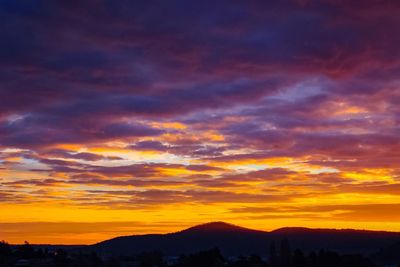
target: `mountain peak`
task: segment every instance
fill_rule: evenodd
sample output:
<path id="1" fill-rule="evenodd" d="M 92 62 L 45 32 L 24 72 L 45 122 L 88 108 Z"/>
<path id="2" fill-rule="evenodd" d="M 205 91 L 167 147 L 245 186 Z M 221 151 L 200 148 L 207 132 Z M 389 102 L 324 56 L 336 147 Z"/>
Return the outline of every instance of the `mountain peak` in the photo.
<path id="1" fill-rule="evenodd" d="M 182 231 L 183 232 L 224 232 L 243 231 L 250 231 L 252 230 L 243 227 L 237 226 L 236 225 L 220 221 L 214 221 L 216 222 L 211 222 L 198 225 L 194 226 Z"/>

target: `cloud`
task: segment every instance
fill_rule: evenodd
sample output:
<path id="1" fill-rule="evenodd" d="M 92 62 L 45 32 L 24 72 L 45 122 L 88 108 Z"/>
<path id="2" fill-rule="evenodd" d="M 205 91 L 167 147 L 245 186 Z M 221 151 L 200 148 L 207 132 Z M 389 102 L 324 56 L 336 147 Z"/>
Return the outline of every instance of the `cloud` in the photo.
<path id="1" fill-rule="evenodd" d="M 130 148 L 138 150 L 146 150 L 153 151 L 151 150 L 158 151 L 162 151 L 160 152 L 167 151 L 168 151 L 169 146 L 165 145 L 162 143 L 158 141 L 142 141 L 130 146 Z"/>
<path id="2" fill-rule="evenodd" d="M 41 155 L 48 157 L 62 158 L 67 159 L 73 159 L 89 161 L 110 160 L 120 160 L 123 158 L 117 157 L 107 157 L 97 154 L 86 152 L 82 152 L 76 153 L 73 151 L 64 150 L 58 149 L 52 149 L 54 150 L 47 151 Z"/>
<path id="3" fill-rule="evenodd" d="M 30 148 L 30 147 L 52 145 L 62 143 L 79 143 L 94 142 L 110 140 L 117 138 L 130 138 L 146 136 L 156 136 L 162 134 L 162 130 L 153 128 L 139 123 L 115 123 L 93 122 L 78 121 L 64 117 L 58 117 L 54 115 L 45 114 L 39 115 L 29 115 L 15 121 L 7 121 L 0 124 L 0 135 L 2 139 L 0 145 L 7 147 Z"/>
<path id="4" fill-rule="evenodd" d="M 330 205 L 302 206 L 264 207 L 246 207 L 234 209 L 231 212 L 238 213 L 246 213 L 253 214 L 260 219 L 263 217 L 268 218 L 274 217 L 281 218 L 286 218 L 289 216 L 303 216 L 303 218 L 311 218 L 315 220 L 323 220 L 327 218 L 338 221 L 352 221 L 375 222 L 383 222 L 399 220 L 400 217 L 395 213 L 392 212 L 400 209 L 400 205 L 397 203 L 391 203 L 389 204 L 358 204 Z M 263 214 L 265 215 L 258 215 Z"/>

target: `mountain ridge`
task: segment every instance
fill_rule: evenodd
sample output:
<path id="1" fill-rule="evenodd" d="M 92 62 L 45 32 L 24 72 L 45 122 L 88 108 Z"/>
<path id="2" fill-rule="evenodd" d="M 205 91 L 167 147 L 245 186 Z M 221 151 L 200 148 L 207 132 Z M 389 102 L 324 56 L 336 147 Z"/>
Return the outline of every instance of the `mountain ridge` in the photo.
<path id="1" fill-rule="evenodd" d="M 222 221 L 213 221 L 211 222 L 203 223 L 186 228 L 185 229 L 167 233 L 159 233 L 155 234 L 151 233 L 140 234 L 119 236 L 104 240 L 99 242 L 91 245 L 94 245 L 111 240 L 118 238 L 128 237 L 145 236 L 162 236 L 176 234 L 180 233 L 195 232 L 208 232 L 237 231 L 262 232 L 263 233 L 275 233 L 308 232 L 337 232 L 360 233 L 365 233 L 400 234 L 400 232 L 395 231 L 375 230 L 362 229 L 346 228 L 321 228 L 299 227 L 283 227 L 272 230 L 271 231 L 255 229 L 244 227 Z"/>
<path id="2" fill-rule="evenodd" d="M 400 232 L 375 231 L 350 229 L 327 229 L 321 228 L 317 229 L 301 227 L 285 227 L 270 231 L 255 230 L 220 221 L 207 223 L 193 226 L 177 232 L 162 234 L 153 234 L 122 236 L 100 242 L 90 246 L 91 249 L 100 253 L 113 254 L 128 255 L 145 251 L 159 250 L 166 255 L 179 255 L 183 253 L 190 253 L 211 248 L 218 247 L 224 255 L 235 256 L 255 253 L 261 255 L 267 254 L 269 247 L 272 242 L 279 242 L 283 239 L 288 239 L 291 243 L 293 248 L 299 248 L 307 251 L 323 249 L 329 249 L 345 253 L 359 253 L 364 254 L 373 253 L 377 251 L 381 248 L 400 241 Z"/>

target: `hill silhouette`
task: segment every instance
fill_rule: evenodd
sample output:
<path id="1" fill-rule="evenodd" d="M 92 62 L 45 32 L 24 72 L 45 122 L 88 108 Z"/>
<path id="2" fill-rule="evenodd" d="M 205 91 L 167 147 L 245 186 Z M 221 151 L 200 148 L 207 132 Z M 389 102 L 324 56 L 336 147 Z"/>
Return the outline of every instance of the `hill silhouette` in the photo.
<path id="1" fill-rule="evenodd" d="M 218 222 L 211 222 L 194 226 L 179 232 L 177 233 L 210 233 L 215 232 L 213 233 L 230 232 L 263 232 L 246 228 L 242 227 L 232 224 L 220 221 L 216 221 Z"/>
<path id="2" fill-rule="evenodd" d="M 286 228 L 281 228 L 270 232 L 250 229 L 222 222 L 213 222 L 195 226 L 178 232 L 166 234 L 156 234 L 125 236 L 115 238 L 108 240 L 89 246 L 90 249 L 102 254 L 125 255 L 157 250 L 162 252 L 166 255 L 174 256 L 218 247 L 224 255 L 229 256 L 248 255 L 253 253 L 264 256 L 268 253 L 268 248 L 272 242 L 279 242 L 284 239 L 288 239 L 293 249 L 298 248 L 307 251 L 326 249 L 332 250 L 342 253 L 352 253 L 369 254 L 374 253 L 383 247 L 387 247 L 396 242 L 400 242 L 400 233 L 392 232 L 343 229 L 344 230 L 330 229 Z"/>

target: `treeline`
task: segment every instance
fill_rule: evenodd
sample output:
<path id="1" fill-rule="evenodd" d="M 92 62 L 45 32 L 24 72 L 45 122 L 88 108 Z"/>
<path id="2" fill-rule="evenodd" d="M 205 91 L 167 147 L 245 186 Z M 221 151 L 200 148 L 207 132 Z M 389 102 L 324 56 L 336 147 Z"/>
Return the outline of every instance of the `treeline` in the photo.
<path id="1" fill-rule="evenodd" d="M 110 260 L 104 261 L 95 253 L 79 253 L 69 254 L 66 250 L 60 249 L 52 250 L 39 248 L 35 248 L 26 241 L 25 244 L 14 247 L 3 241 L 0 241 L 0 267 L 14 267 L 12 266 L 21 267 L 119 267 L 119 265 L 113 263 L 109 264 Z"/>
<path id="2" fill-rule="evenodd" d="M 155 251 L 142 253 L 128 257 L 113 257 L 103 258 L 94 253 L 68 252 L 62 249 L 51 251 L 47 249 L 35 248 L 28 243 L 16 247 L 12 247 L 5 242 L 0 242 L 0 267 L 24 266 L 35 267 L 146 267 L 251 267 L 376 267 L 377 265 L 367 258 L 360 255 L 341 255 L 332 251 L 322 250 L 318 252 L 305 253 L 298 249 L 292 251 L 287 240 L 284 240 L 278 244 L 272 243 L 269 249 L 268 258 L 262 258 L 257 255 L 246 256 L 234 258 L 225 258 L 217 248 L 177 257 L 165 257 L 161 252 Z"/>

